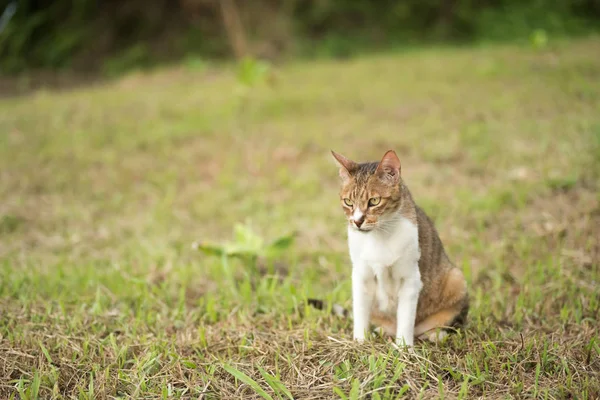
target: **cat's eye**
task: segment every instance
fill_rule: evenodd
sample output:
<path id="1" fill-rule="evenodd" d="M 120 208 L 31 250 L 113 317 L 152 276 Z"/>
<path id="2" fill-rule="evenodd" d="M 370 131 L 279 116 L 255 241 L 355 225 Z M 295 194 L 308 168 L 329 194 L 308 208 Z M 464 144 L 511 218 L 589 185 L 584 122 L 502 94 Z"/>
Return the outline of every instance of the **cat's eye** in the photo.
<path id="1" fill-rule="evenodd" d="M 344 198 L 343 201 L 346 206 L 351 207 L 353 206 L 353 202 L 349 199 L 348 198 Z"/>
<path id="2" fill-rule="evenodd" d="M 369 206 L 376 206 L 380 203 L 381 199 L 380 197 L 374 197 L 369 199 Z"/>

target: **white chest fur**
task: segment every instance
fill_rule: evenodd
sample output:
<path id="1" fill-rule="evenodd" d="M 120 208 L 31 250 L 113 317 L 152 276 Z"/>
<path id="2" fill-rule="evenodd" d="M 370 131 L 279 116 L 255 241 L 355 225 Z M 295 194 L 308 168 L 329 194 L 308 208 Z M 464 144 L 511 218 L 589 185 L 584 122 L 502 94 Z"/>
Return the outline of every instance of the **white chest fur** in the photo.
<path id="1" fill-rule="evenodd" d="M 405 218 L 400 218 L 396 224 L 385 231 L 375 230 L 371 232 L 359 232 L 349 227 L 348 233 L 349 249 L 353 265 L 372 269 L 374 273 L 387 267 L 393 267 L 394 275 L 403 276 L 412 275 L 415 265 L 419 261 L 420 253 L 418 239 L 418 228 L 414 223 Z"/>
<path id="2" fill-rule="evenodd" d="M 396 313 L 398 320 L 397 339 L 408 344 L 412 344 L 412 332 L 416 310 L 417 299 L 422 286 L 419 273 L 418 262 L 420 255 L 417 225 L 405 218 L 400 218 L 393 226 L 389 226 L 384 230 L 376 230 L 369 232 L 359 232 L 349 227 L 348 233 L 349 249 L 353 267 L 353 306 L 355 310 L 355 325 L 354 334 L 356 339 L 364 339 L 364 331 L 368 326 L 370 309 L 375 299 L 380 311 Z"/>

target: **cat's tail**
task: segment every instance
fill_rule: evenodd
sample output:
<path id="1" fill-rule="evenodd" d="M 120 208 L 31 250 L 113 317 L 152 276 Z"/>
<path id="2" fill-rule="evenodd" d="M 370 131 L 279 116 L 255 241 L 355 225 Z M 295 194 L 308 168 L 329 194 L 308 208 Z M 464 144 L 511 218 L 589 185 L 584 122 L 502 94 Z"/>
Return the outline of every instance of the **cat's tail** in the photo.
<path id="1" fill-rule="evenodd" d="M 331 307 L 331 311 L 333 315 L 340 317 L 347 318 L 352 318 L 352 314 L 351 311 L 338 304 L 333 303 Z M 319 299 L 314 299 L 311 298 L 307 299 L 308 306 L 309 305 L 319 310 L 325 310 L 328 308 L 328 304 L 324 301 Z"/>

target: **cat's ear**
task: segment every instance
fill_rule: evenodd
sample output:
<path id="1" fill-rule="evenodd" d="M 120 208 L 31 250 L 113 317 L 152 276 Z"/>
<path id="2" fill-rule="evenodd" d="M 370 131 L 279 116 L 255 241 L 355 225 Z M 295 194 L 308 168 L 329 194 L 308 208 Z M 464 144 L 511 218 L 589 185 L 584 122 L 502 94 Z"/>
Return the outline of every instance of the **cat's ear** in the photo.
<path id="1" fill-rule="evenodd" d="M 350 178 L 352 172 L 356 169 L 357 165 L 354 161 L 350 160 L 343 156 L 331 150 L 331 152 L 339 167 L 339 174 L 343 182 L 347 182 Z"/>
<path id="2" fill-rule="evenodd" d="M 384 181 L 393 184 L 399 183 L 401 166 L 400 161 L 396 153 L 392 150 L 388 150 L 385 154 L 381 160 L 379 164 L 376 172 L 380 179 Z"/>

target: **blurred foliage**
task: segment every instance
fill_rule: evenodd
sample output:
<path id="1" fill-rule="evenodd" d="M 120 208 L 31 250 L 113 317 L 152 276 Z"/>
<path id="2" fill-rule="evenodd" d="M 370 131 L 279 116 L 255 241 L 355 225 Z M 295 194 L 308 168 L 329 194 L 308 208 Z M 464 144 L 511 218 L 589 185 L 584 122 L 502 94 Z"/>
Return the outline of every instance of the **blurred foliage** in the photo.
<path id="1" fill-rule="evenodd" d="M 596 0 L 534 0 L 530 1 L 508 0 L 385 0 L 374 2 L 347 0 L 259 0 L 244 2 L 237 0 L 237 5 L 250 46 L 249 55 L 265 58 L 277 58 L 286 55 L 300 55 L 334 57 L 347 57 L 358 51 L 397 45 L 437 41 L 510 40 L 517 39 L 528 40 L 535 46 L 545 46 L 551 37 L 586 33 L 599 28 L 600 2 Z M 109 0 L 101 2 L 89 0 L 14 0 L 0 2 L 0 14 L 8 9 L 0 26 L 0 72 L 13 73 L 30 68 L 71 68 L 100 71 L 112 75 L 131 68 L 145 66 L 157 61 L 200 55 L 204 57 L 227 57 L 231 54 L 218 0 L 131 0 L 125 1 Z M 10 4 L 17 4 L 16 11 L 11 17 Z"/>
<path id="2" fill-rule="evenodd" d="M 221 244 L 208 242 L 193 242 L 192 247 L 208 255 L 221 257 L 238 258 L 247 262 L 248 264 L 253 265 L 259 260 L 268 261 L 273 261 L 279 257 L 292 246 L 295 239 L 296 233 L 294 232 L 281 236 L 269 243 L 261 236 L 259 235 L 247 224 L 236 224 L 234 228 L 234 235 L 233 241 Z"/>
<path id="3" fill-rule="evenodd" d="M 258 83 L 264 81 L 268 75 L 269 71 L 269 64 L 251 57 L 245 57 L 239 64 L 237 72 L 237 77 L 238 81 L 243 87 L 252 88 Z"/>

